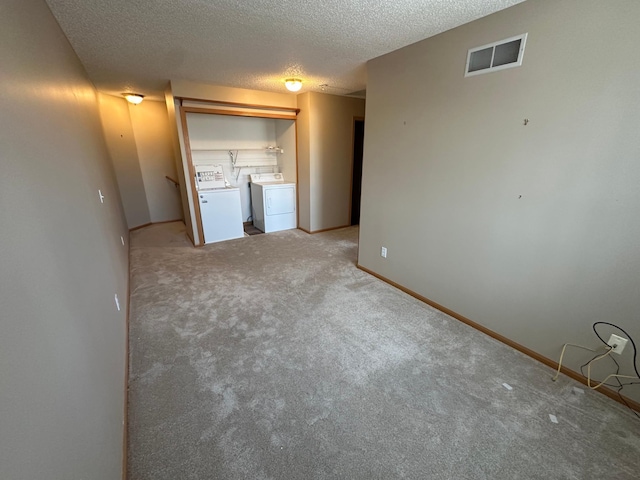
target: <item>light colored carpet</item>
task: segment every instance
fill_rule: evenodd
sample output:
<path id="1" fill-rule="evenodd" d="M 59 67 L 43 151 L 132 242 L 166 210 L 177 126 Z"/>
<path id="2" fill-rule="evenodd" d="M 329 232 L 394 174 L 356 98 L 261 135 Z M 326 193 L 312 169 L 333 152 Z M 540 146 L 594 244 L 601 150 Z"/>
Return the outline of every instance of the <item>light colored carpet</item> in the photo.
<path id="1" fill-rule="evenodd" d="M 357 269 L 357 227 L 312 236 L 296 230 L 254 236 L 198 248 L 190 247 L 181 223 L 150 226 L 132 233 L 129 423 L 129 470 L 131 480 L 231 479 L 636 479 L 640 478 L 640 422 L 623 407 L 563 376 L 554 384 L 550 369 Z"/>

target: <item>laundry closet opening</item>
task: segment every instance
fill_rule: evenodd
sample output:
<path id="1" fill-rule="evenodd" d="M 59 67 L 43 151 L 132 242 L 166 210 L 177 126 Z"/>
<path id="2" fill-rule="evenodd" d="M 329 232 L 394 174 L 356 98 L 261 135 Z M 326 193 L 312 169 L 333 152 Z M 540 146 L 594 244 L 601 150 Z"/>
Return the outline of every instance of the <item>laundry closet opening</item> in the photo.
<path id="1" fill-rule="evenodd" d="M 244 108 L 233 107 L 222 110 L 186 104 L 181 107 L 182 123 L 195 214 L 201 245 L 247 236 L 251 234 L 297 228 L 298 224 L 296 120 L 296 111 L 275 113 L 268 110 L 248 111 Z"/>

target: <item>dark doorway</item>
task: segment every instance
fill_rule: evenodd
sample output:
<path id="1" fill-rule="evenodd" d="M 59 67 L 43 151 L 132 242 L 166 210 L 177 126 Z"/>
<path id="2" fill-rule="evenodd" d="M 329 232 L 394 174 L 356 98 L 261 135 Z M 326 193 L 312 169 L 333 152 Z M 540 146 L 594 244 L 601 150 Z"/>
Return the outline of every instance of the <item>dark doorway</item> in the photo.
<path id="1" fill-rule="evenodd" d="M 352 192 L 351 197 L 351 225 L 358 225 L 360 217 L 361 195 L 361 188 L 363 164 L 364 119 L 354 119 L 353 154 Z"/>

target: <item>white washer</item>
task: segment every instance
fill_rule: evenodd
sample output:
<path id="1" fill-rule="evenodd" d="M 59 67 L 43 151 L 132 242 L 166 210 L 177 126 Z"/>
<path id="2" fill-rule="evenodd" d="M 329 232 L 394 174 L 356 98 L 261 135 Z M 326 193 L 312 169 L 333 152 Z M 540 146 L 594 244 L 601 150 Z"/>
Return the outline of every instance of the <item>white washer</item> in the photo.
<path id="1" fill-rule="evenodd" d="M 257 228 L 266 233 L 277 231 L 297 228 L 296 199 L 296 184 L 292 182 L 285 182 L 283 173 L 250 174 L 251 184 L 251 193 L 253 224 Z"/>
<path id="2" fill-rule="evenodd" d="M 198 193 L 205 244 L 244 237 L 244 233 L 242 219 L 241 204 L 239 188 L 235 187 L 222 188 L 206 190 L 200 190 Z"/>

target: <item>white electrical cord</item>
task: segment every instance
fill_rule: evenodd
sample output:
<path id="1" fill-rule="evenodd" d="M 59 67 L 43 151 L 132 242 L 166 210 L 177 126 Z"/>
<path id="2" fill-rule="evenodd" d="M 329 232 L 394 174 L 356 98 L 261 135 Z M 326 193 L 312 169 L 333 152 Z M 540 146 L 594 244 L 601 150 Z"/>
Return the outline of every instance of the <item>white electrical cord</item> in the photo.
<path id="1" fill-rule="evenodd" d="M 603 354 L 596 357 L 587 363 L 587 386 L 591 389 L 595 390 L 605 384 L 608 379 L 613 378 L 628 378 L 635 379 L 638 377 L 615 374 L 610 374 L 601 382 L 594 386 L 591 385 L 591 364 L 604 358 L 610 355 L 615 347 L 609 346 L 608 350 Z M 561 353 L 556 374 L 551 380 L 556 381 L 559 376 L 565 351 L 567 346 L 575 347 L 594 352 L 596 352 L 596 350 L 576 344 L 565 343 Z"/>
<path id="2" fill-rule="evenodd" d="M 566 347 L 569 346 L 580 348 L 586 350 L 593 352 L 596 352 L 593 349 L 579 345 L 575 344 L 565 343 L 563 346 L 560 357 L 556 374 L 551 380 L 556 381 L 559 376 L 561 370 L 563 358 L 565 353 Z"/>

